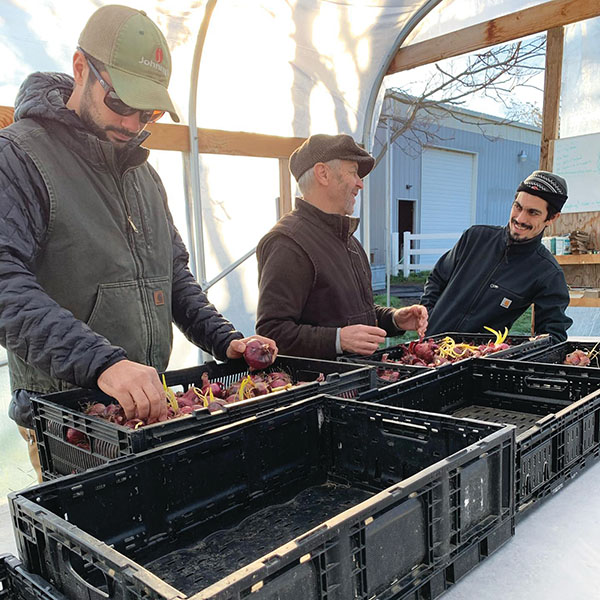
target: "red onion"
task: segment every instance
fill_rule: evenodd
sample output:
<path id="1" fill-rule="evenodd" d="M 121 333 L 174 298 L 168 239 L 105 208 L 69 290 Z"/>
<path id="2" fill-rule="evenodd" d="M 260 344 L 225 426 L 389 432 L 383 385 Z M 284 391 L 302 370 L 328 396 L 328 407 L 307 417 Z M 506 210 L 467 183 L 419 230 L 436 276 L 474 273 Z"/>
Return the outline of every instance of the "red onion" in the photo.
<path id="1" fill-rule="evenodd" d="M 222 400 L 218 400 L 220 401 L 215 401 L 210 403 L 207 407 L 210 413 L 216 412 L 222 410 L 224 405 Z"/>
<path id="2" fill-rule="evenodd" d="M 414 354 L 420 359 L 426 363 L 432 362 L 434 357 L 434 351 L 437 347 L 437 345 L 434 345 L 433 342 L 426 341 L 419 343 L 415 344 L 414 349 Z"/>
<path id="3" fill-rule="evenodd" d="M 224 387 L 222 383 L 218 381 L 212 382 L 209 381 L 208 375 L 205 371 L 202 375 L 202 385 L 201 392 L 205 395 L 209 395 L 209 390 L 212 390 L 213 397 L 218 398 L 222 398 L 224 393 Z"/>
<path id="4" fill-rule="evenodd" d="M 85 411 L 85 413 L 91 416 L 104 416 L 107 407 L 101 403 L 94 403 L 89 406 Z"/>
<path id="5" fill-rule="evenodd" d="M 89 445 L 89 440 L 86 435 L 82 432 L 73 428 L 68 428 L 66 432 L 66 441 L 71 444 L 81 447 L 85 445 Z"/>
<path id="6" fill-rule="evenodd" d="M 194 407 L 200 399 L 197 396 L 193 397 L 187 395 L 183 395 L 177 398 L 178 406 L 182 409 L 185 407 Z"/>
<path id="7" fill-rule="evenodd" d="M 268 383 L 272 388 L 281 387 L 292 383 L 291 377 L 286 373 L 282 371 L 276 371 L 268 374 L 267 379 Z"/>
<path id="8" fill-rule="evenodd" d="M 270 393 L 271 389 L 267 383 L 263 381 L 257 381 L 254 385 L 253 389 L 251 391 L 252 395 L 255 396 L 265 395 Z"/>
<path id="9" fill-rule="evenodd" d="M 263 369 L 269 366 L 274 361 L 274 350 L 267 344 L 255 338 L 251 338 L 246 344 L 246 349 L 244 353 L 244 358 L 246 362 L 251 369 Z"/>

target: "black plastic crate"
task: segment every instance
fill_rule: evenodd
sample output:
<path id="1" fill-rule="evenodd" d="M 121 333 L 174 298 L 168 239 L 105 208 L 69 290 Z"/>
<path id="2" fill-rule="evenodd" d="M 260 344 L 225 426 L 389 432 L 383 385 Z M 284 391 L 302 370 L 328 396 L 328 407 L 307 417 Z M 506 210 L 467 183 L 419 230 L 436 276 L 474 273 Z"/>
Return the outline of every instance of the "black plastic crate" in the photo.
<path id="1" fill-rule="evenodd" d="M 25 570 L 20 560 L 11 555 L 2 555 L 0 558 L 0 600 L 66 600 L 65 596 L 57 591 L 47 582 L 38 575 L 33 575 Z"/>
<path id="2" fill-rule="evenodd" d="M 65 477 L 9 496 L 19 551 L 29 569 L 41 575 L 73 600 L 81 598 L 92 588 L 95 598 L 104 593 L 116 600 L 180 598 L 203 599 L 256 599 L 349 600 L 413 598 L 419 589 L 443 592 L 454 569 L 456 578 L 474 566 L 473 556 L 492 552 L 514 533 L 514 428 L 320 395 L 269 411 L 199 436 L 115 461 L 81 474 Z"/>
<path id="3" fill-rule="evenodd" d="M 322 393 L 328 393 L 350 398 L 375 386 L 375 374 L 369 366 L 312 359 L 279 356 L 267 371 L 284 370 L 295 380 L 311 382 L 304 385 L 228 405 L 221 411 L 211 414 L 206 408 L 196 410 L 189 416 L 147 426 L 135 430 L 84 414 L 79 408 L 86 403 L 102 402 L 106 405 L 116 401 L 99 390 L 78 389 L 51 394 L 32 399 L 35 426 L 42 470 L 45 480 L 81 471 L 104 464 L 109 460 L 142 451 L 239 420 L 260 411 Z M 192 385 L 201 386 L 201 375 L 208 372 L 209 379 L 222 381 L 226 387 L 249 373 L 247 364 L 242 359 L 224 363 L 208 362 L 197 367 L 165 372 L 166 385 L 185 391 Z M 90 449 L 80 447 L 68 442 L 65 435 L 70 427 L 86 434 Z M 325 375 L 325 382 L 316 382 L 320 374 Z"/>
<path id="4" fill-rule="evenodd" d="M 433 369 L 433 367 L 406 365 L 401 363 L 387 362 L 381 360 L 386 353 L 389 360 L 396 360 L 403 357 L 405 348 L 409 347 L 407 343 L 378 350 L 369 356 L 358 355 L 354 354 L 341 356 L 338 360 L 342 362 L 346 361 L 354 363 L 371 365 L 378 371 L 378 387 L 389 385 L 389 381 L 379 375 L 384 370 L 398 371 L 400 375 L 399 380 L 403 380 Z M 548 347 L 551 343 L 551 337 L 543 336 L 533 339 L 525 335 L 509 335 L 505 341 L 511 344 L 510 348 L 493 353 L 488 357 L 514 360 L 518 358 L 523 359 L 532 354 Z M 428 335 L 426 339 L 432 339 L 437 343 L 441 342 L 446 336 L 454 339 L 456 343 L 467 343 L 473 345 L 482 345 L 495 338 L 492 334 L 447 332 L 432 336 Z M 437 368 L 446 368 L 470 359 L 464 359 L 448 364 L 444 364 Z"/>
<path id="5" fill-rule="evenodd" d="M 596 460 L 600 453 L 600 374 L 597 369 L 554 365 L 547 365 L 487 358 L 461 362 L 450 369 L 437 370 L 418 378 L 364 393 L 358 398 L 366 401 L 451 415 L 461 418 L 473 418 L 489 422 L 514 424 L 517 428 L 516 475 L 515 501 L 518 517 L 543 498 L 557 491 L 583 468 Z"/>
<path id="6" fill-rule="evenodd" d="M 588 353 L 594 350 L 600 350 L 600 338 L 593 341 L 583 341 L 579 342 L 569 340 L 556 344 L 527 356 L 526 361 L 538 363 L 563 364 L 566 356 L 576 350 L 582 350 Z M 593 356 L 590 365 L 586 368 L 600 368 L 600 356 Z"/>

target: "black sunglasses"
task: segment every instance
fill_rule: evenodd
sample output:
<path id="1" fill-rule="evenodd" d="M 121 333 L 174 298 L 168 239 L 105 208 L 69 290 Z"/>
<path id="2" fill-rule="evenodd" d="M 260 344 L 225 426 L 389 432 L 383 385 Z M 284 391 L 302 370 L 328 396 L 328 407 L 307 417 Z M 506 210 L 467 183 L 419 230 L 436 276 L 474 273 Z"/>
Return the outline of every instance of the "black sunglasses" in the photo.
<path id="1" fill-rule="evenodd" d="M 164 115 L 165 111 L 155 110 L 144 110 L 134 108 L 124 103 L 119 97 L 113 87 L 104 80 L 95 66 L 88 56 L 84 53 L 90 69 L 105 91 L 104 104 L 112 111 L 122 116 L 130 116 L 139 111 L 139 116 L 140 122 L 145 124 L 150 123 L 154 123 Z"/>

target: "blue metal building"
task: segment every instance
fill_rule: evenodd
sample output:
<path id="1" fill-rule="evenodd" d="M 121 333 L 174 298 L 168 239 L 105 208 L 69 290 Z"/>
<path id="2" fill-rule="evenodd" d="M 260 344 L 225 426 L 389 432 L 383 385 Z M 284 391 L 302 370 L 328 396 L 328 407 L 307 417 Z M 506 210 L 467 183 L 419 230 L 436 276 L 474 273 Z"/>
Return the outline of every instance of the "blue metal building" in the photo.
<path id="1" fill-rule="evenodd" d="M 390 202 L 391 223 L 389 231 L 400 233 L 392 238 L 399 247 L 392 250 L 392 257 L 402 257 L 402 231 L 427 234 L 461 232 L 473 224 L 506 224 L 517 186 L 529 173 L 538 168 L 541 133 L 539 128 L 527 124 L 511 123 L 496 117 L 453 107 L 451 113 L 443 112 L 423 146 L 416 148 L 407 134 L 399 136 L 392 144 L 392 174 L 390 195 L 386 195 L 387 161 L 385 156 L 388 122 L 397 122 L 406 106 L 387 96 L 384 102 L 381 119 L 378 125 L 373 152 L 380 159 L 370 176 L 370 219 L 371 261 L 374 268 L 385 263 L 385 234 L 386 202 Z M 447 248 L 453 244 L 447 241 L 421 241 L 421 248 Z M 436 256 L 427 256 L 427 262 L 435 261 Z"/>

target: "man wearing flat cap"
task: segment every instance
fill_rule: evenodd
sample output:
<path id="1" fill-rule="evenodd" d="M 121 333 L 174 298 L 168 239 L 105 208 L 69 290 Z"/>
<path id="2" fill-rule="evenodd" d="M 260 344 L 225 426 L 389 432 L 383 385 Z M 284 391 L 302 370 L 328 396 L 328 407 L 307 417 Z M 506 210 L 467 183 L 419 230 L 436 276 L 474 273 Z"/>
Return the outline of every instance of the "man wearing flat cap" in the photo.
<path id="1" fill-rule="evenodd" d="M 374 159 L 348 135 L 331 135 L 317 134 L 308 138 L 290 157 L 290 169 L 297 182 L 303 197 L 296 199 L 295 210 L 283 217 L 262 239 L 257 248 L 259 276 L 259 297 L 256 329 L 258 333 L 273 338 L 283 354 L 331 359 L 345 352 L 371 355 L 388 336 L 398 335 L 410 328 L 423 334 L 427 324 L 427 312 L 421 305 L 397 309 L 378 306 L 373 303 L 370 266 L 366 254 L 354 235 L 360 221 L 352 216 L 356 196 L 363 187 L 362 179 L 373 169 Z"/>
<path id="2" fill-rule="evenodd" d="M 535 334 L 550 334 L 555 341 L 564 341 L 572 321 L 565 313 L 569 300 L 569 293 L 563 272 L 553 256 L 541 242 L 545 227 L 558 219 L 562 208 L 567 199 L 567 183 L 561 176 L 545 171 L 535 171 L 518 186 L 508 223 L 505 227 L 477 225 L 465 231 L 455 246 L 438 260 L 425 286 L 421 302 L 429 311 L 428 336 L 446 331 L 467 332 L 485 332 L 485 326 L 500 330 L 510 326 L 532 303 L 535 308 Z"/>
<path id="3" fill-rule="evenodd" d="M 171 73 L 171 57 L 165 36 L 143 11 L 119 5 L 104 5 L 92 14 L 82 32 L 73 59 L 73 76 L 60 73 L 33 73 L 21 86 L 15 104 L 14 123 L 0 132 L 0 342 L 7 350 L 12 393 L 9 413 L 30 445 L 30 457 L 37 468 L 30 395 L 62 391 L 74 386 L 100 389 L 120 403 L 127 419 L 137 417 L 150 423 L 166 418 L 165 393 L 157 371 L 166 370 L 172 347 L 172 322 L 177 324 L 189 340 L 220 359 L 240 358 L 245 349 L 245 337 L 211 304 L 188 268 L 188 254 L 171 216 L 163 183 L 147 161 L 149 152 L 141 145 L 150 134 L 144 129 L 168 112 L 175 121 L 179 120 L 167 89 Z"/>

